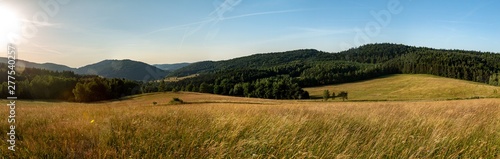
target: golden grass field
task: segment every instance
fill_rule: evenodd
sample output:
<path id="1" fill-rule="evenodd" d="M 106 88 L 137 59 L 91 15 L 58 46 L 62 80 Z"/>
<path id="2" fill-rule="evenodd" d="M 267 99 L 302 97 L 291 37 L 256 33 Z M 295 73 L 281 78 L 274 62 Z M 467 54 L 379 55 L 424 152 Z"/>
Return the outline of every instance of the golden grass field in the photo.
<path id="1" fill-rule="evenodd" d="M 274 100 L 230 97 L 206 94 L 181 92 L 179 93 L 158 93 L 141 95 L 119 101 L 86 104 L 80 103 L 30 101 L 17 101 L 16 117 L 17 123 L 16 133 L 17 137 L 16 152 L 9 152 L 7 142 L 1 142 L 0 155 L 4 158 L 500 158 L 500 98 L 440 101 L 425 100 L 421 101 L 349 102 L 323 102 L 319 99 L 306 101 L 286 100 Z M 188 104 L 172 105 L 166 104 L 174 97 L 179 97 Z M 0 122 L 0 132 L 8 132 L 8 122 Z M 8 110 L 5 106 L 0 112 L 5 120 L 8 115 Z M 7 135 L 2 135 L 0 140 L 7 141 Z M 353 97 L 356 92 L 349 90 Z"/>

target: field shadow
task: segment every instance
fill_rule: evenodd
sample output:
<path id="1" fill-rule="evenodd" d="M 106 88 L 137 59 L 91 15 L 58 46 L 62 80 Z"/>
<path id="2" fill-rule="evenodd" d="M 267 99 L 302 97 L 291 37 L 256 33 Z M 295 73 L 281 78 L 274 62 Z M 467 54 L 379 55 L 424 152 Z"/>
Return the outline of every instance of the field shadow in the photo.
<path id="1" fill-rule="evenodd" d="M 186 102 L 175 104 L 168 104 L 170 103 L 162 104 L 158 104 L 161 106 L 178 105 L 187 105 L 204 104 L 244 104 L 261 105 L 277 105 L 273 103 L 251 102 L 246 102 L 228 101 L 194 101 L 192 102 Z"/>

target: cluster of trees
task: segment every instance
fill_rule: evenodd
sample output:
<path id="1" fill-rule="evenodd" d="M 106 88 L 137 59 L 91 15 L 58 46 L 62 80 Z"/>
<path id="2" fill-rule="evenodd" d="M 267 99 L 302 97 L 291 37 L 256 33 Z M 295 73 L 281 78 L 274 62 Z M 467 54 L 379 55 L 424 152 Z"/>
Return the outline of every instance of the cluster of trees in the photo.
<path id="1" fill-rule="evenodd" d="M 495 85 L 494 81 L 498 81 L 498 76 L 494 75 L 500 71 L 500 54 L 484 53 L 479 53 L 475 52 L 454 50 L 454 51 L 419 48 L 414 52 L 400 56 L 386 63 L 386 67 L 391 67 L 398 70 L 399 73 L 410 74 L 430 74 L 445 77 L 478 82 Z"/>
<path id="2" fill-rule="evenodd" d="M 18 98 L 27 99 L 50 99 L 67 100 L 73 97 L 71 92 L 77 82 L 78 75 L 76 75 L 72 72 L 68 71 L 58 72 L 38 69 L 30 68 L 26 68 L 22 70 L 16 68 L 15 83 L 15 94 Z M 0 79 L 0 83 L 2 86 L 0 89 L 0 98 L 6 98 L 8 90 L 7 75 L 7 65 L 0 62 L 0 74 L 5 74 Z"/>
<path id="3" fill-rule="evenodd" d="M 500 86 L 500 72 L 498 73 L 492 74 L 489 79 L 488 84 L 495 86 Z"/>
<path id="4" fill-rule="evenodd" d="M 338 95 L 335 94 L 335 92 L 332 92 L 331 95 L 329 90 L 324 90 L 323 92 L 323 96 L 322 96 L 324 101 L 326 101 L 330 98 L 335 99 L 337 97 L 341 97 L 343 101 L 344 100 L 347 100 L 348 98 L 348 93 L 346 91 L 342 91 L 338 93 Z"/>
<path id="5" fill-rule="evenodd" d="M 391 69 L 386 66 L 379 64 L 366 64 L 354 62 L 317 62 L 319 63 L 309 65 L 297 78 L 300 86 L 303 87 L 322 86 L 320 85 L 336 84 L 371 79 L 385 75 L 392 74 L 396 71 Z"/>
<path id="6" fill-rule="evenodd" d="M 288 76 L 276 76 L 278 77 L 273 77 L 261 79 L 253 82 L 238 83 L 229 91 L 230 95 L 246 97 L 266 98 L 271 99 L 309 99 L 309 93 L 301 88 L 298 83 L 294 82 L 292 78 Z"/>
<path id="7" fill-rule="evenodd" d="M 82 79 L 77 83 L 72 91 L 75 101 L 80 102 L 88 102 L 104 100 L 115 99 L 130 95 L 142 93 L 139 89 L 140 83 L 134 81 L 122 79 L 109 79 L 98 77 L 94 78 L 90 78 Z"/>
<path id="8" fill-rule="evenodd" d="M 107 79 L 96 76 L 82 75 L 77 75 L 69 71 L 58 72 L 32 68 L 26 68 L 23 70 L 16 70 L 15 81 L 16 85 L 15 96 L 22 99 L 36 99 L 49 100 L 53 99 L 58 100 L 85 102 L 89 102 L 103 100 L 114 99 L 125 96 L 140 93 L 139 88 L 141 83 L 129 80 L 121 79 Z M 0 81 L 1 86 L 0 91 L 0 98 L 5 98 L 8 96 L 7 91 L 7 78 L 1 78 Z M 6 64 L 0 64 L 0 74 L 6 74 L 7 68 Z"/>
<path id="9" fill-rule="evenodd" d="M 163 81 L 159 82 L 149 82 L 144 84 L 141 88 L 141 92 L 146 92 L 185 91 L 207 93 L 235 96 L 275 99 L 309 99 L 309 93 L 303 90 L 293 78 L 289 76 L 275 76 L 264 78 L 255 78 L 258 76 L 265 74 L 248 74 L 241 72 L 240 73 L 236 73 L 232 76 L 226 74 L 226 76 L 216 78 L 212 83 L 211 80 L 204 81 L 199 79 L 197 77 L 177 82 L 167 82 Z M 202 76 L 201 79 L 206 78 Z"/>

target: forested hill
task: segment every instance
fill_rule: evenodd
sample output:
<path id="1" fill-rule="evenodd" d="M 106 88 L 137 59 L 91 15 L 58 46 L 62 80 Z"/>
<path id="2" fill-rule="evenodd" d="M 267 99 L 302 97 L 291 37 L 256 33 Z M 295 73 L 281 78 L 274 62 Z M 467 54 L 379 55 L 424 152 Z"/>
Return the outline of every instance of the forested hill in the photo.
<path id="1" fill-rule="evenodd" d="M 293 76 L 309 77 L 316 76 L 315 78 L 319 80 L 318 76 L 328 76 L 332 77 L 341 75 L 352 76 L 356 74 L 361 74 L 370 70 L 379 72 L 367 78 L 376 77 L 382 75 L 398 73 L 431 74 L 440 76 L 467 80 L 485 83 L 488 83 L 490 76 L 500 71 L 500 54 L 496 53 L 473 51 L 436 49 L 423 47 L 416 47 L 398 44 L 381 43 L 383 44 L 370 44 L 337 53 L 329 53 L 311 49 L 297 50 L 278 53 L 257 54 L 223 61 L 207 61 L 194 63 L 171 73 L 169 76 L 185 76 L 193 74 L 206 74 L 236 70 L 246 70 L 248 69 L 274 71 L 278 74 L 287 74 Z M 350 81 L 343 79 L 338 79 L 332 81 Z M 322 84 L 328 84 L 336 82 L 319 82 Z M 363 77 L 357 77 L 350 80 L 355 80 Z"/>
<path id="2" fill-rule="evenodd" d="M 306 49 L 274 53 L 263 53 L 221 61 L 205 61 L 192 64 L 171 73 L 169 76 L 186 76 L 192 74 L 215 72 L 231 69 L 265 69 L 273 67 L 285 65 L 291 63 L 313 63 L 317 62 L 340 61 L 375 64 L 378 63 L 383 63 L 387 61 L 416 50 L 418 48 L 402 45 L 383 43 L 385 44 L 370 44 L 337 53 L 329 53 L 312 49 Z"/>
<path id="3" fill-rule="evenodd" d="M 278 92 L 279 88 L 274 88 L 271 82 L 289 83 L 284 87 L 288 88 L 297 87 L 292 85 L 296 84 L 300 87 L 305 87 L 344 83 L 370 79 L 392 74 L 430 74 L 439 76 L 485 83 L 493 85 L 500 85 L 500 54 L 494 53 L 474 51 L 436 49 L 423 47 L 418 47 L 396 44 L 384 43 L 380 44 L 370 44 L 337 53 L 329 53 L 311 49 L 299 50 L 277 53 L 259 54 L 222 61 L 207 61 L 195 63 L 173 72 L 169 76 L 182 76 L 194 74 L 200 74 L 199 76 L 175 82 L 168 83 L 160 90 L 174 90 L 197 91 L 227 95 L 269 98 L 281 98 L 273 92 Z M 157 86 L 152 85 L 148 87 L 153 91 Z M 209 90 L 197 89 L 203 85 L 204 89 L 208 86 Z M 284 98 L 296 97 L 300 96 L 290 96 Z M 298 94 L 302 91 L 297 90 Z"/>
<path id="4" fill-rule="evenodd" d="M 302 50 L 297 50 L 278 53 L 266 53 L 256 54 L 248 56 L 236 58 L 230 60 L 218 61 L 217 62 L 211 61 L 207 61 L 197 62 L 172 72 L 169 76 L 186 76 L 191 74 L 206 73 L 225 70 L 234 69 L 238 69 L 257 68 L 257 69 L 283 65 L 284 64 L 294 62 L 300 62 L 309 60 L 328 55 L 327 53 L 312 49 L 304 49 Z"/>
<path id="5" fill-rule="evenodd" d="M 159 79 L 163 79 L 169 72 L 169 71 L 162 70 L 154 66 L 141 62 L 129 60 L 105 60 L 100 62 L 82 67 L 77 69 L 76 73 L 80 74 L 84 74 L 99 75 L 108 78 L 123 78 L 131 80 L 144 81 Z"/>
<path id="6" fill-rule="evenodd" d="M 65 71 L 71 71 L 77 74 L 84 75 L 96 75 L 101 76 L 107 78 L 123 78 L 131 80 L 142 81 L 147 81 L 152 80 L 163 79 L 171 71 L 160 69 L 156 67 L 142 62 L 130 60 L 104 60 L 100 62 L 92 64 L 87 65 L 83 67 L 77 68 L 73 68 L 63 65 L 56 64 L 50 63 L 45 63 L 41 64 L 22 60 L 17 60 L 16 67 L 23 68 L 33 68 L 46 70 L 51 71 L 56 71 L 60 72 Z M 182 65 L 186 65 L 186 63 L 183 64 L 161 65 L 170 68 L 172 68 L 168 66 L 178 67 L 182 67 Z M 0 63 L 6 64 L 8 60 L 4 57 L 0 57 Z"/>
<path id="7" fill-rule="evenodd" d="M 152 65 L 160 69 L 170 71 L 176 70 L 186 66 L 190 65 L 190 63 L 177 63 L 173 64 L 156 64 Z"/>

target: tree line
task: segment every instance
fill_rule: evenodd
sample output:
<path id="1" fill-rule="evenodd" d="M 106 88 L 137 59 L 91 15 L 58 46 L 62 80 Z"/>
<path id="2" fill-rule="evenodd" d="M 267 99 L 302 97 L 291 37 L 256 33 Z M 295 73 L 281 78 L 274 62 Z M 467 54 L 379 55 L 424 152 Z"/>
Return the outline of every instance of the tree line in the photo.
<path id="1" fill-rule="evenodd" d="M 245 71 L 240 70 L 238 71 L 234 71 L 221 73 L 220 76 L 207 76 L 209 75 L 200 76 L 176 82 L 154 81 L 146 83 L 141 87 L 141 92 L 162 92 L 171 91 L 175 92 L 180 91 L 185 91 L 207 93 L 244 97 L 264 98 L 273 99 L 309 99 L 309 93 L 301 88 L 295 78 L 293 78 L 287 75 L 273 76 L 268 76 L 273 73 L 266 71 L 249 70 Z"/>
<path id="2" fill-rule="evenodd" d="M 108 79 L 91 75 L 78 75 L 68 71 L 62 71 L 62 72 L 31 68 L 26 68 L 22 70 L 17 69 L 16 73 L 17 73 L 15 82 L 16 84 L 16 96 L 21 99 L 55 100 L 73 101 L 80 102 L 90 102 L 104 100 L 114 99 L 130 95 L 141 93 L 139 90 L 140 82 L 123 79 Z M 5 98 L 8 96 L 7 91 L 7 79 L 2 77 L 0 80 L 1 85 L 0 90 L 0 97 Z M 0 74 L 7 74 L 7 64 L 0 63 Z"/>

